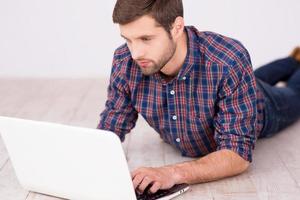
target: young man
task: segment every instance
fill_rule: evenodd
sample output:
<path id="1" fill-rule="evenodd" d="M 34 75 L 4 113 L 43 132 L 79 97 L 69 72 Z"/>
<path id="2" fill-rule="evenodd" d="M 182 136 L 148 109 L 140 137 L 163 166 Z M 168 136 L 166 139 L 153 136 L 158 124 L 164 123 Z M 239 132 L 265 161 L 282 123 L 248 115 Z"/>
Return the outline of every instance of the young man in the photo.
<path id="1" fill-rule="evenodd" d="M 296 102 L 300 100 L 300 70 L 296 73 L 299 64 L 295 59 L 290 57 L 265 66 L 256 72 L 261 81 L 255 78 L 248 53 L 241 43 L 233 39 L 211 32 L 200 32 L 194 27 L 184 25 L 182 0 L 117 0 L 113 14 L 113 22 L 119 24 L 121 35 L 127 42 L 115 50 L 106 107 L 102 113 L 98 128 L 112 131 L 118 135 L 123 142 L 126 134 L 134 127 L 139 113 L 144 117 L 151 127 L 157 131 L 165 142 L 178 149 L 184 156 L 199 157 L 193 161 L 155 168 L 142 167 L 132 172 L 132 176 L 134 187 L 141 192 L 150 184 L 153 193 L 160 189 L 168 189 L 175 184 L 186 183 L 190 184 L 211 181 L 239 174 L 245 171 L 252 160 L 252 152 L 257 138 L 271 135 L 295 121 L 299 117 L 299 113 L 290 114 L 294 110 L 300 107 Z M 281 79 L 288 79 L 292 74 L 295 76 L 289 80 L 287 88 L 271 87 Z M 289 107 L 284 100 L 292 98 Z M 283 111 L 293 116 L 284 116 Z"/>

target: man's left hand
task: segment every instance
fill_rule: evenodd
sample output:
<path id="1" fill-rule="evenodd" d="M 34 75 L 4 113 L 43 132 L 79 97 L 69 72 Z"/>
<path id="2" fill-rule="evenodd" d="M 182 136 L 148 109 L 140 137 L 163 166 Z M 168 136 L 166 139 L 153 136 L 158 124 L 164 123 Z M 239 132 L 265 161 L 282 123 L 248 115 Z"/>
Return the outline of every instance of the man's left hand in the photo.
<path id="1" fill-rule="evenodd" d="M 166 166 L 164 167 L 159 167 L 155 168 L 149 167 L 142 167 L 135 170 L 131 173 L 133 183 L 134 187 L 139 193 L 143 193 L 146 187 L 150 184 L 152 184 L 152 185 L 149 191 L 153 193 L 157 192 L 160 189 L 168 189 L 175 185 L 176 184 L 176 180 L 175 171 L 171 166 Z"/>

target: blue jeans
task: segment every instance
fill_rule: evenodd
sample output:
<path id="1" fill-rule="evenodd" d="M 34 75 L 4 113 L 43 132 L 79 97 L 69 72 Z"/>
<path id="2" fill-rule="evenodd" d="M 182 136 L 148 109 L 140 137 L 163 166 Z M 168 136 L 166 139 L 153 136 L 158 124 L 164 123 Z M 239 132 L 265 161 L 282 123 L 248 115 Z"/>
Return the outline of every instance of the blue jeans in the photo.
<path id="1" fill-rule="evenodd" d="M 262 91 L 265 97 L 265 113 L 264 128 L 260 134 L 259 138 L 270 137 L 297 121 L 300 117 L 300 63 L 291 57 L 288 57 L 283 59 L 277 60 L 261 67 L 254 71 L 257 83 L 258 88 Z M 286 87 L 277 87 L 274 85 L 280 81 L 284 81 L 287 83 Z"/>

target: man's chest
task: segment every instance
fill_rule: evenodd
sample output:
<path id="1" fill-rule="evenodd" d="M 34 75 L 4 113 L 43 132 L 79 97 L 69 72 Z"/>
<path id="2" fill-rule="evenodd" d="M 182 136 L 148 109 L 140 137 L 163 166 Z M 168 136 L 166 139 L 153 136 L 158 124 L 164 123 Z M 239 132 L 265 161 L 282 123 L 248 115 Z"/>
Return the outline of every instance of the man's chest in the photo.
<path id="1" fill-rule="evenodd" d="M 159 133 L 163 140 L 181 150 L 185 155 L 194 156 L 200 156 L 199 152 L 207 153 L 209 151 L 214 147 L 214 123 L 213 121 L 216 111 L 215 107 L 217 98 L 215 89 L 210 85 L 201 83 L 192 79 L 190 80 L 187 78 L 181 82 L 173 82 L 166 84 L 155 84 L 151 82 L 146 82 L 139 85 L 132 93 L 132 100 L 134 108 L 143 116 L 150 126 L 154 128 Z M 203 149 L 198 152 L 191 150 L 191 146 L 202 147 Z"/>

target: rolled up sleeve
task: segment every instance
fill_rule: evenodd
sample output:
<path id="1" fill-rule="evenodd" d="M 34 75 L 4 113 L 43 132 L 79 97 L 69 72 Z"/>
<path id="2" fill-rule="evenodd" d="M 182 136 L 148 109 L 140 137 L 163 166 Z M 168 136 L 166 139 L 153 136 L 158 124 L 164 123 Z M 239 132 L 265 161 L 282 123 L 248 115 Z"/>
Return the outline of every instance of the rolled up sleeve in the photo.
<path id="1" fill-rule="evenodd" d="M 254 77 L 250 59 L 247 55 L 242 55 L 228 67 L 226 75 L 220 87 L 217 106 L 218 111 L 214 119 L 215 131 L 214 137 L 217 144 L 217 150 L 226 149 L 231 150 L 235 152 L 247 161 L 252 162 L 252 151 L 254 148 L 256 139 L 255 126 L 257 115 L 257 108 L 256 85 Z"/>

